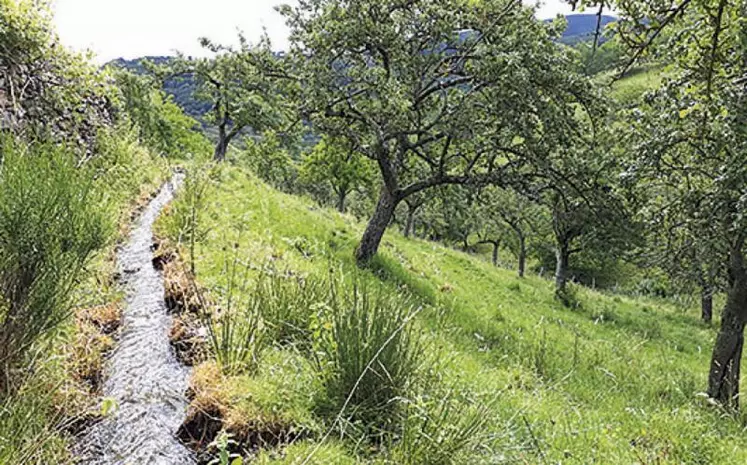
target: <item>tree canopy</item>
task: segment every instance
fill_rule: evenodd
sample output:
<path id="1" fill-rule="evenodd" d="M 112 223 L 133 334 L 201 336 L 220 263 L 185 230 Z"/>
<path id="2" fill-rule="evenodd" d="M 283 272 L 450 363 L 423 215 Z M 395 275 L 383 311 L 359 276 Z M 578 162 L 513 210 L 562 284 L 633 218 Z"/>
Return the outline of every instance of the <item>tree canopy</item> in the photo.
<path id="1" fill-rule="evenodd" d="M 301 114 L 320 132 L 352 140 L 363 155 L 375 161 L 383 184 L 376 209 L 357 249 L 358 262 L 366 263 L 375 253 L 396 206 L 407 197 L 432 187 L 447 184 L 486 183 L 507 184 L 533 158 L 542 157 L 547 148 L 563 142 L 573 135 L 575 103 L 588 101 L 591 84 L 575 73 L 570 55 L 552 41 L 553 27 L 535 20 L 531 9 L 514 0 L 466 3 L 461 0 L 400 2 L 392 0 L 377 2 L 351 2 L 339 0 L 312 0 L 281 9 L 291 28 L 291 58 L 300 83 Z M 424 174 L 406 178 L 411 171 Z"/>

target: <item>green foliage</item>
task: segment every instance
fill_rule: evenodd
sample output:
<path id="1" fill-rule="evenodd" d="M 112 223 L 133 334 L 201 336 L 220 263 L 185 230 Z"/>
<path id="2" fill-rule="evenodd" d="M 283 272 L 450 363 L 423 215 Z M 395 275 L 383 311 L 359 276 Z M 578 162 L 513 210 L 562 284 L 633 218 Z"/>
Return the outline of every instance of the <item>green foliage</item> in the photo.
<path id="1" fill-rule="evenodd" d="M 346 207 L 345 201 L 351 192 L 371 183 L 375 173 L 372 166 L 361 154 L 356 151 L 354 146 L 341 140 L 325 136 L 317 144 L 309 154 L 304 157 L 299 170 L 299 181 L 316 189 L 327 184 L 335 196 L 333 201 L 339 211 L 345 212 Z"/>
<path id="2" fill-rule="evenodd" d="M 286 118 L 285 102 L 281 99 L 277 79 L 283 75 L 282 64 L 272 53 L 269 38 L 264 35 L 257 45 L 249 44 L 243 36 L 239 35 L 240 46 L 236 49 L 215 44 L 205 37 L 200 39 L 201 45 L 213 55 L 209 58 L 188 58 L 181 55 L 176 59 L 154 69 L 158 75 L 188 79 L 196 84 L 195 97 L 210 104 L 211 110 L 205 116 L 207 121 L 218 129 L 214 158 L 218 162 L 224 159 L 230 143 L 243 131 L 248 130 L 256 134 L 279 127 Z"/>
<path id="3" fill-rule="evenodd" d="M 430 238 L 467 248 L 468 239 L 478 226 L 480 219 L 475 215 L 474 202 L 476 192 L 460 186 L 444 186 L 436 189 L 432 192 L 432 196 L 425 205 L 422 217 L 427 233 Z"/>
<path id="4" fill-rule="evenodd" d="M 233 454 L 229 452 L 229 447 L 236 445 L 237 443 L 232 439 L 230 434 L 223 431 L 221 431 L 211 445 L 211 447 L 215 447 L 218 451 L 218 457 L 210 461 L 208 465 L 243 465 L 243 460 L 241 456 L 237 454 Z"/>
<path id="5" fill-rule="evenodd" d="M 26 146 L 21 142 L 5 137 L 0 141 L 2 160 L 0 171 L 0 284 L 0 377 L 0 392 L 7 392 L 11 387 L 13 370 L 20 368 L 30 347 L 67 318 L 71 308 L 70 295 L 92 253 L 108 240 L 111 224 L 107 223 L 107 214 L 98 204 L 103 200 L 93 188 L 93 174 L 87 169 L 77 168 L 74 154 L 57 145 L 39 143 Z"/>
<path id="6" fill-rule="evenodd" d="M 119 124 L 113 127 L 101 130 L 97 135 L 94 150 L 95 156 L 88 160 L 84 166 L 96 173 L 94 180 L 97 189 L 106 199 L 107 204 L 112 205 L 117 214 L 122 214 L 121 210 L 134 198 L 141 193 L 143 187 L 159 182 L 162 175 L 163 166 L 160 160 L 154 160 L 149 151 L 139 143 L 137 135 L 132 129 L 123 124 Z"/>
<path id="7" fill-rule="evenodd" d="M 401 414 L 402 422 L 400 435 L 389 445 L 388 462 L 405 465 L 446 465 L 473 464 L 481 448 L 489 449 L 490 438 L 486 431 L 491 420 L 490 413 L 491 407 L 485 404 L 471 402 L 460 394 L 453 391 L 448 391 L 440 395 L 419 397 L 412 401 L 407 401 Z"/>
<path id="8" fill-rule="evenodd" d="M 262 179 L 279 189 L 289 192 L 294 190 L 298 174 L 296 166 L 288 151 L 284 146 L 282 141 L 275 131 L 267 131 L 259 139 L 245 138 L 245 149 L 239 154 L 239 162 L 244 163 Z"/>
<path id="9" fill-rule="evenodd" d="M 619 67 L 625 56 L 625 51 L 623 46 L 614 38 L 610 40 L 606 40 L 595 48 L 592 40 L 578 42 L 575 47 L 581 55 L 580 60 L 583 72 L 591 76 L 606 72 L 613 72 Z"/>
<path id="10" fill-rule="evenodd" d="M 535 20 L 532 10 L 510 1 L 468 2 L 461 0 L 420 0 L 416 2 L 317 0 L 280 8 L 292 30 L 289 63 L 298 83 L 296 90 L 302 116 L 307 117 L 317 132 L 354 143 L 358 152 L 377 163 L 382 187 L 380 200 L 356 252 L 359 262 L 368 262 L 375 253 L 397 205 L 410 196 L 447 184 L 506 184 L 519 181 L 527 166 L 541 165 L 544 158 L 559 145 L 567 145 L 579 132 L 580 122 L 574 117 L 579 103 L 587 109 L 594 106 L 594 85 L 575 72 L 574 55 L 552 41 L 553 26 Z"/>
<path id="11" fill-rule="evenodd" d="M 200 133 L 198 122 L 185 114 L 164 92 L 154 86 L 147 77 L 139 76 L 124 70 L 115 70 L 114 74 L 117 86 L 121 92 L 124 111 L 139 132 L 140 138 L 146 145 L 157 153 L 164 156 L 182 159 L 191 159 L 197 157 L 202 157 L 210 153 L 211 145 L 205 136 Z"/>
<path id="12" fill-rule="evenodd" d="M 0 128 L 10 129 L 17 133 L 32 133 L 40 137 L 50 137 L 57 141 L 76 144 L 82 152 L 90 151 L 98 130 L 111 124 L 113 118 L 111 104 L 114 93 L 105 76 L 83 56 L 68 51 L 61 45 L 52 25 L 52 15 L 47 0 L 1 0 L 0 5 L 0 100 Z"/>

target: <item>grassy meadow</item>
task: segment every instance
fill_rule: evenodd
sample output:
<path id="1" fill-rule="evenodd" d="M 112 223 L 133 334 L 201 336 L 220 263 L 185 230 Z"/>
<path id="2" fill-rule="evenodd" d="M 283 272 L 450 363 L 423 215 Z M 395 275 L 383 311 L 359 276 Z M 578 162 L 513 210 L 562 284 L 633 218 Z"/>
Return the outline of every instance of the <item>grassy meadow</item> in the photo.
<path id="1" fill-rule="evenodd" d="M 708 404 L 702 395 L 715 329 L 700 322 L 697 308 L 685 309 L 663 301 L 607 295 L 574 286 L 576 306 L 568 310 L 554 299 L 552 283 L 535 275 L 519 279 L 512 270 L 493 267 L 488 261 L 429 241 L 405 238 L 390 227 L 382 250 L 370 270 L 359 271 L 352 256 L 364 224 L 306 199 L 278 192 L 239 167 L 222 166 L 212 170 L 198 208 L 190 209 L 186 188 L 159 224 L 160 233 L 177 242 L 183 236 L 179 212 L 196 211 L 195 278 L 215 303 L 214 312 L 237 314 L 235 318 L 211 320 L 218 329 L 231 320 L 233 331 L 255 342 L 240 351 L 250 363 L 237 369 L 213 350 L 208 360 L 196 367 L 193 375 L 194 407 L 219 410 L 223 428 L 230 432 L 283 432 L 258 455 L 259 463 L 439 463 L 437 457 L 448 455 L 455 463 L 642 463 L 746 463 L 747 450 L 739 446 L 744 422 Z M 348 299 L 330 309 L 329 288 L 337 294 L 373 294 L 373 308 L 400 308 L 393 318 L 408 327 L 400 358 L 414 356 L 407 370 L 390 410 L 369 415 L 364 406 L 357 411 L 352 393 L 342 405 L 335 382 L 349 367 L 334 362 L 334 353 L 356 346 L 338 317 L 350 308 L 366 307 Z M 302 326 L 285 339 L 271 323 L 292 316 Z M 362 386 L 371 379 L 363 377 L 354 389 L 373 393 L 386 386 Z M 183 246 L 183 260 L 191 260 Z"/>

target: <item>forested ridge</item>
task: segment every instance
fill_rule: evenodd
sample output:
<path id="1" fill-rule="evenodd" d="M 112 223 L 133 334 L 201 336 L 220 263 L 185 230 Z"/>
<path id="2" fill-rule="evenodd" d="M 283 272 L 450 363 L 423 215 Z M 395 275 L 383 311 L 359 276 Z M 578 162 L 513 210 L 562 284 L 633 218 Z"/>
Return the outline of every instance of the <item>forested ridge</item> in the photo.
<path id="1" fill-rule="evenodd" d="M 116 60 L 102 67 L 59 44 L 50 4 L 31 0 L 0 0 L 0 463 L 359 464 L 742 463 L 747 461 L 740 387 L 747 295 L 745 200 L 747 174 L 747 4 L 744 0 L 618 1 L 579 0 L 568 3 L 586 13 L 539 21 L 535 9 L 516 0 L 308 0 L 276 8 L 290 30 L 288 50 L 278 54 L 267 34 L 252 38 L 240 32 L 232 45 L 196 37 L 205 55 Z"/>

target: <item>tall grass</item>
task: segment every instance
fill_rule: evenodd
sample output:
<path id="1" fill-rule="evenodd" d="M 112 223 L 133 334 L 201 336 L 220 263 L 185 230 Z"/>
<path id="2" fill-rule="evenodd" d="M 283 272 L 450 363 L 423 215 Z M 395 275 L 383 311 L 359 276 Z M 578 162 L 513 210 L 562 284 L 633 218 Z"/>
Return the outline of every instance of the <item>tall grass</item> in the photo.
<path id="1" fill-rule="evenodd" d="M 42 446 L 46 441 L 55 441 L 54 422 L 49 416 L 52 403 L 52 394 L 49 390 L 39 389 L 39 386 L 26 385 L 23 392 L 18 392 L 13 396 L 8 396 L 0 401 L 0 463 L 7 464 L 14 464 L 29 463 L 33 460 L 38 461 L 39 452 L 44 450 Z"/>
<path id="2" fill-rule="evenodd" d="M 265 270 L 253 286 L 252 298 L 256 301 L 274 341 L 282 345 L 293 344 L 307 348 L 312 338 L 312 334 L 318 321 L 319 312 L 325 310 L 333 296 L 330 291 L 330 284 L 327 280 L 318 278 L 313 276 L 307 277 L 288 275 L 272 270 Z"/>
<path id="3" fill-rule="evenodd" d="M 168 226 L 170 235 L 176 238 L 178 243 L 186 245 L 189 255 L 189 265 L 192 275 L 196 274 L 195 260 L 197 244 L 203 239 L 207 232 L 201 225 L 201 216 L 206 207 L 206 194 L 210 185 L 210 167 L 202 167 L 195 164 L 187 174 L 179 194 L 179 199 L 172 204 L 172 213 L 169 217 Z"/>
<path id="4" fill-rule="evenodd" d="M 100 204 L 100 198 L 93 189 L 93 175 L 86 169 L 76 167 L 76 158 L 64 148 L 49 144 L 26 145 L 7 137 L 0 140 L 2 160 L 0 166 L 0 396 L 13 390 L 13 373 L 25 366 L 28 349 L 68 317 L 71 307 L 70 296 L 93 252 L 103 245 L 108 237 L 110 226 Z"/>
<path id="5" fill-rule="evenodd" d="M 232 262 L 227 268 L 227 285 L 225 295 L 222 296 L 221 309 L 212 312 L 203 302 L 203 310 L 201 317 L 204 325 L 207 329 L 208 337 L 212 351 L 221 370 L 227 374 L 235 374 L 254 371 L 258 365 L 261 354 L 268 344 L 268 340 L 263 319 L 260 312 L 262 301 L 256 298 L 255 294 L 245 294 L 239 291 L 247 288 L 249 268 L 245 266 L 240 267 L 237 250 Z"/>
<path id="6" fill-rule="evenodd" d="M 412 400 L 404 403 L 404 409 L 399 415 L 401 423 L 399 433 L 391 436 L 387 454 L 389 462 L 404 465 L 442 465 L 473 464 L 480 448 L 488 449 L 489 437 L 485 434 L 492 419 L 490 404 L 469 401 L 464 395 L 453 390 L 447 390 L 440 394 L 419 396 Z"/>
<path id="7" fill-rule="evenodd" d="M 250 371 L 256 367 L 262 350 L 272 344 L 293 345 L 306 351 L 310 350 L 314 325 L 318 320 L 318 311 L 327 307 L 331 297 L 329 284 L 326 280 L 289 275 L 268 268 L 264 269 L 256 280 L 249 280 L 248 276 L 252 270 L 251 266 L 240 263 L 236 256 L 226 269 L 228 275 L 224 294 L 221 298 L 221 309 L 214 313 L 206 312 L 203 316 L 203 321 L 207 329 L 210 343 L 217 361 L 224 371 L 231 373 Z"/>
<path id="8" fill-rule="evenodd" d="M 411 321 L 417 311 L 406 296 L 391 291 L 363 280 L 356 280 L 351 289 L 345 289 L 333 281 L 330 290 L 334 295 L 330 300 L 329 331 L 326 337 L 321 338 L 319 344 L 322 354 L 319 365 L 324 379 L 327 396 L 341 416 L 370 430 L 388 431 L 392 425 L 393 414 L 402 398 L 406 397 L 415 383 L 422 364 L 421 349 L 421 339 Z"/>

